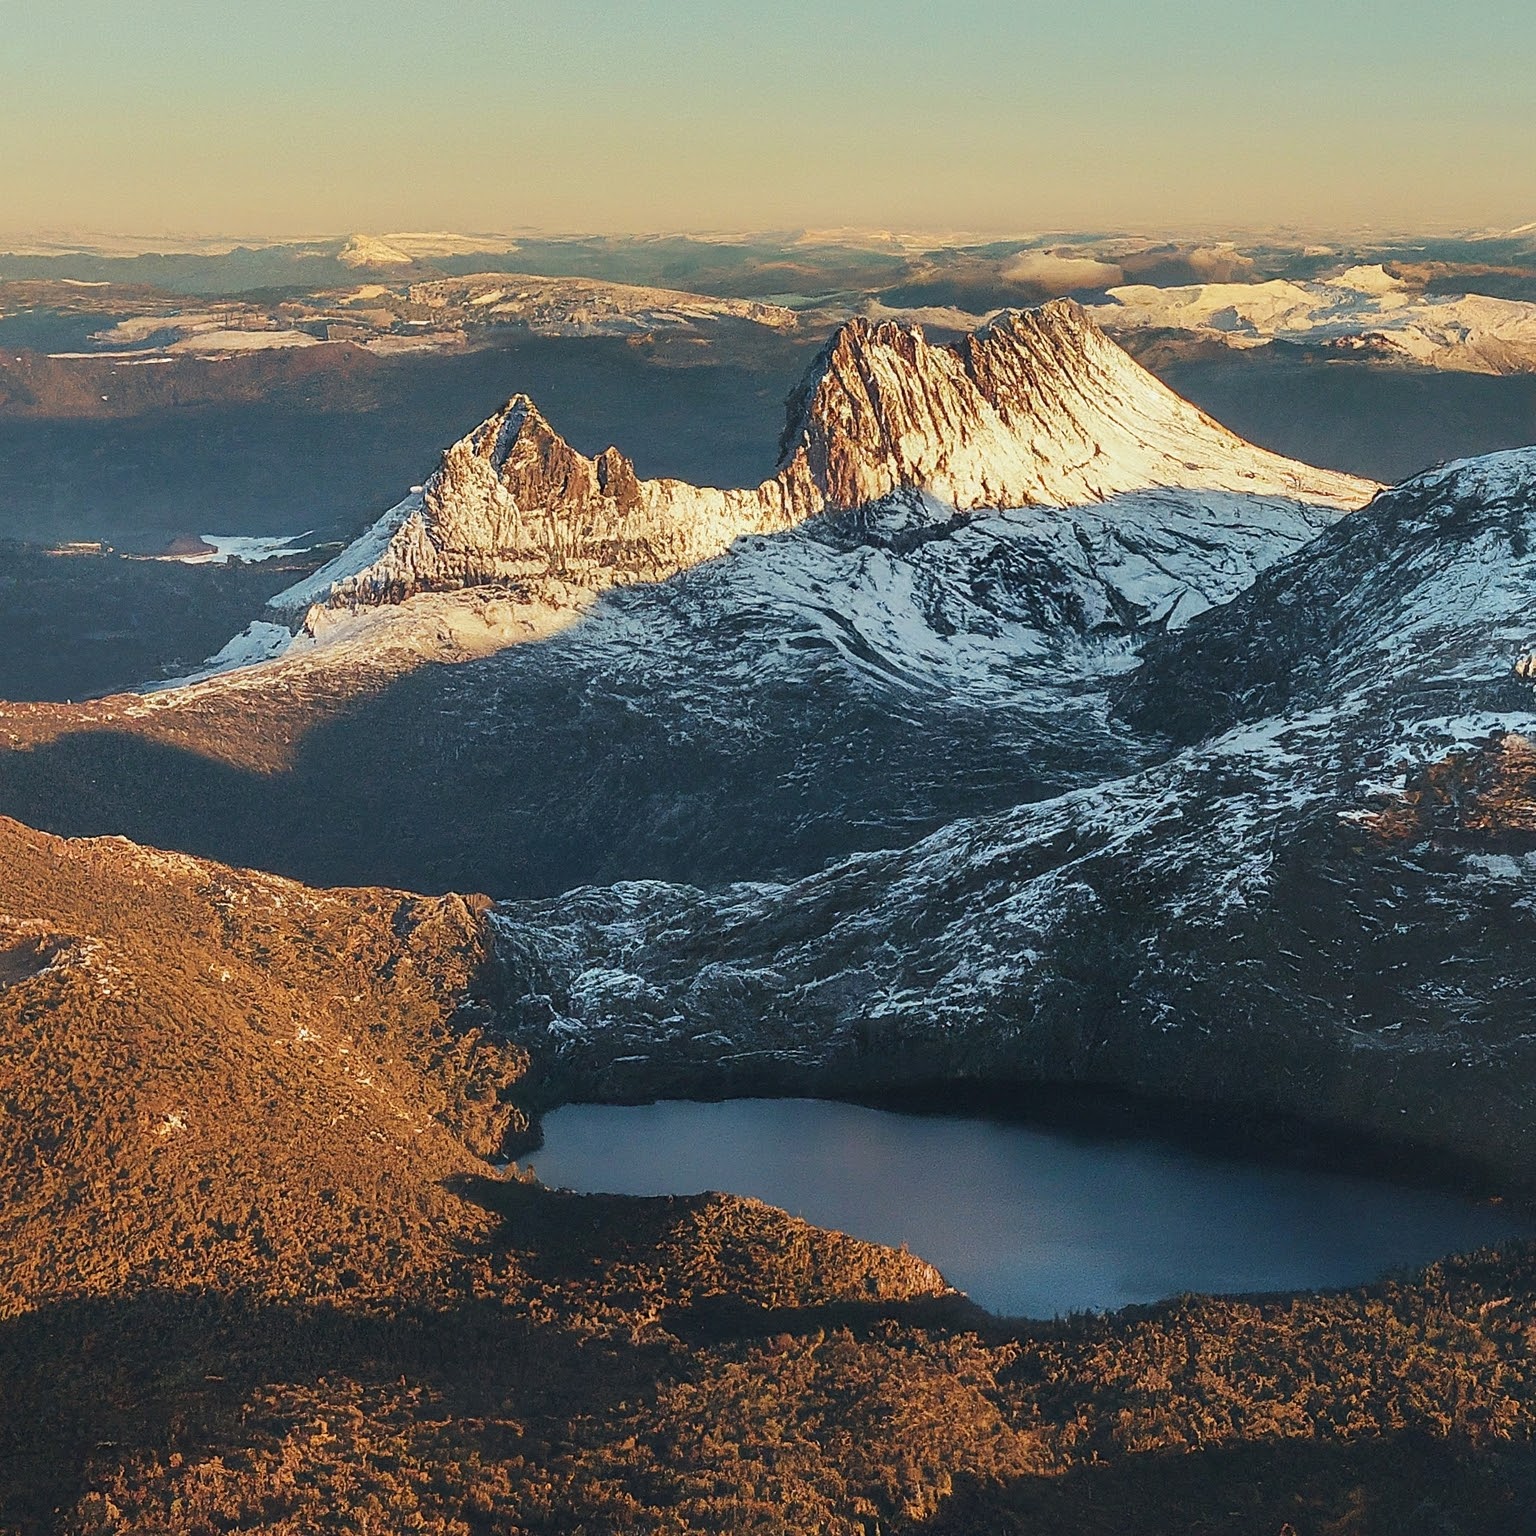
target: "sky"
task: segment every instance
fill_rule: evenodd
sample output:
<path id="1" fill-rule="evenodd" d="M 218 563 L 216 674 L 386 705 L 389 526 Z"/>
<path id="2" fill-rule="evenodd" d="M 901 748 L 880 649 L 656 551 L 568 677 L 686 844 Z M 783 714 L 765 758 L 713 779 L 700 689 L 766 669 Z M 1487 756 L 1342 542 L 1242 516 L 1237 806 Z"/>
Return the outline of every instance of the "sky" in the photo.
<path id="1" fill-rule="evenodd" d="M 606 233 L 855 227 L 1012 233 L 1044 230 L 1509 227 L 1536 218 L 1536 4 L 1522 0 L 1036 0 L 782 0 L 761 4 L 668 0 L 238 0 L 0 0 L 0 233 L 84 230 L 286 236 L 411 229 Z"/>

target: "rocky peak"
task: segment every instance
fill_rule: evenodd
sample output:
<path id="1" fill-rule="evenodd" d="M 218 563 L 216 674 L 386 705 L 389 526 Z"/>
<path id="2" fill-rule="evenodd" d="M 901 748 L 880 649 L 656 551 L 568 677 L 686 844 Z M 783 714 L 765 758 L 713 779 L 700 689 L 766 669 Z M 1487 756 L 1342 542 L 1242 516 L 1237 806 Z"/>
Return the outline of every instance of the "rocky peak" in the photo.
<path id="1" fill-rule="evenodd" d="M 1104 335 L 1080 305 L 1064 298 L 1032 310 L 1007 313 L 953 345 L 933 345 L 918 326 L 852 320 L 835 333 L 790 401 L 779 472 L 796 506 L 855 507 L 905 488 L 924 489 L 960 510 L 1038 504 L 1071 505 L 1156 486 L 1251 491 L 1345 507 L 1361 504 L 1375 488 L 1366 482 L 1299 464 L 1248 445 L 1169 390 Z"/>
<path id="2" fill-rule="evenodd" d="M 576 451 L 557 433 L 527 395 L 521 393 L 456 447 L 484 460 L 506 490 L 525 508 L 554 506 L 584 500 L 601 491 L 606 481 L 623 475 L 620 467 L 629 463 L 617 449 L 610 446 L 594 461 Z"/>
<path id="3" fill-rule="evenodd" d="M 425 511 L 447 545 L 463 537 L 510 549 L 520 546 L 519 530 L 530 517 L 569 519 L 587 514 L 600 504 L 605 513 L 622 516 L 638 505 L 638 481 L 631 462 L 612 446 L 593 459 L 581 454 L 553 429 L 529 397 L 520 393 L 479 427 L 448 449 L 440 466 L 424 487 Z"/>
<path id="4" fill-rule="evenodd" d="M 991 424 L 953 349 L 931 345 L 920 327 L 855 319 L 837 329 L 788 403 L 789 417 L 781 444 L 780 478 L 801 486 L 801 499 L 847 509 L 876 500 L 899 488 L 927 486 L 947 450 L 985 434 Z"/>
<path id="5" fill-rule="evenodd" d="M 566 442 L 522 394 L 449 449 L 423 490 L 395 508 L 336 562 L 273 602 L 291 613 L 317 601 L 343 607 L 398 601 L 416 591 L 498 582 L 519 584 L 541 600 L 558 585 L 586 590 L 660 578 L 722 553 L 740 536 L 782 530 L 829 509 L 854 509 L 903 491 L 921 491 L 956 511 L 1041 505 L 1072 506 L 1157 487 L 1235 492 L 1347 508 L 1366 501 L 1374 485 L 1286 460 L 1243 442 L 1171 392 L 1104 336 L 1079 305 L 1062 300 L 1006 316 L 954 345 L 933 344 L 919 327 L 854 319 L 835 332 L 792 397 L 776 477 L 750 490 L 713 490 L 669 480 L 642 480 L 616 447 L 589 458 Z"/>

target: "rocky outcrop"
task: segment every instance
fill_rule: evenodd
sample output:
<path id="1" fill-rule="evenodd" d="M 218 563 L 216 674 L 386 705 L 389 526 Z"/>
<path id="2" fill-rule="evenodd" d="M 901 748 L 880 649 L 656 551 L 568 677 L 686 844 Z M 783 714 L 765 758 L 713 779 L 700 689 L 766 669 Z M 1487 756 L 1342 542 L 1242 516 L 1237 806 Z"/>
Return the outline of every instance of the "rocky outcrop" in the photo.
<path id="1" fill-rule="evenodd" d="M 345 609 L 401 602 L 415 594 L 499 582 L 559 603 L 570 585 L 590 591 L 664 578 L 720 554 L 742 534 L 784 530 L 800 520 L 777 480 L 750 491 L 701 488 L 670 480 L 639 480 L 631 461 L 612 446 L 593 459 L 577 452 L 556 433 L 527 396 L 521 395 L 446 452 L 435 475 L 327 566 L 271 601 L 275 610 L 299 617 L 312 604 Z"/>
<path id="2" fill-rule="evenodd" d="M 1163 487 L 1268 495 L 1340 509 L 1361 505 L 1376 488 L 1367 482 L 1286 460 L 1243 442 L 1168 390 L 1101 334 L 1076 303 L 1060 301 L 1006 317 L 954 346 L 934 346 L 917 327 L 852 321 L 836 332 L 791 400 L 779 472 L 757 488 L 724 490 L 638 477 L 630 460 L 612 446 L 593 459 L 573 450 L 522 394 L 447 451 L 436 473 L 330 565 L 272 601 L 277 609 L 297 618 L 314 602 L 345 609 L 402 601 L 417 592 L 507 581 L 536 596 L 564 585 L 590 590 L 660 579 L 721 554 L 738 537 L 786 530 L 826 510 L 860 507 L 901 490 L 919 490 L 957 511 L 1098 502 L 1121 493 Z"/>
<path id="3" fill-rule="evenodd" d="M 852 508 L 907 487 L 919 487 L 961 510 L 1031 505 L 1073 506 L 1155 486 L 1286 496 L 1346 509 L 1362 504 L 1376 487 L 1358 479 L 1302 465 L 1247 444 L 1168 389 L 1108 339 L 1076 302 L 1058 299 L 1037 309 L 1008 314 L 952 346 L 932 346 L 918 327 L 853 321 L 835 335 L 792 400 L 780 478 L 795 488 L 795 502 Z"/>

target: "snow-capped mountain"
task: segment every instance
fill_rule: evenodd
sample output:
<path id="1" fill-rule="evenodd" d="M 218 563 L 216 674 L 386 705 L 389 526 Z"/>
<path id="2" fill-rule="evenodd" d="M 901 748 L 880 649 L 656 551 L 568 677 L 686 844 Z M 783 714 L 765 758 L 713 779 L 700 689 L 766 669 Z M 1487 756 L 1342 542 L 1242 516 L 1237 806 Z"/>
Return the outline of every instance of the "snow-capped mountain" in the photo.
<path id="1" fill-rule="evenodd" d="M 793 403 L 780 474 L 754 491 L 641 481 L 618 451 L 584 457 L 520 400 L 455 447 L 417 498 L 286 603 L 306 627 L 281 658 L 153 697 L 6 712 L 0 807 L 53 831 L 108 831 L 329 882 L 494 891 L 502 1029 L 548 1064 L 558 1094 L 875 1086 L 964 1078 L 1090 1081 L 1410 1135 L 1473 1155 L 1529 1156 L 1536 1061 L 1525 1020 L 1536 897 L 1536 725 L 1529 599 L 1536 573 L 1536 452 L 1501 455 L 1435 469 L 1342 518 L 1372 487 L 1252 450 L 1153 384 L 1068 305 L 1051 305 L 945 349 L 901 328 L 851 327 L 835 337 Z M 461 663 L 358 676 L 425 615 L 437 635 L 499 604 L 522 640 Z"/>
<path id="2" fill-rule="evenodd" d="M 337 254 L 337 260 L 344 266 L 362 269 L 388 269 L 414 265 L 417 259 L 386 239 L 365 234 L 355 234 L 348 239 Z"/>
<path id="3" fill-rule="evenodd" d="M 960 510 L 1035 505 L 1072 506 L 1155 487 L 1277 496 L 1341 508 L 1358 507 L 1374 488 L 1368 482 L 1291 461 L 1246 443 L 1176 395 L 1107 338 L 1075 301 L 1057 300 L 1032 310 L 1007 313 L 951 346 L 931 346 L 918 327 L 853 321 L 834 336 L 791 404 L 781 479 L 810 483 L 802 504 L 854 507 L 902 488 L 919 488 Z"/>
<path id="4" fill-rule="evenodd" d="M 1299 464 L 1244 443 L 1174 394 L 1103 336 L 1075 303 L 1060 301 L 1008 316 L 953 346 L 935 346 L 917 328 L 850 321 L 834 335 L 792 400 L 778 474 L 754 489 L 723 490 L 637 477 L 632 462 L 614 447 L 591 459 L 570 447 L 523 395 L 448 450 L 437 472 L 331 564 L 272 601 L 277 611 L 295 617 L 313 604 L 346 609 L 401 601 L 418 592 L 509 581 L 535 593 L 549 582 L 591 590 L 660 580 L 722 554 L 737 538 L 785 531 L 824 511 L 868 505 L 901 490 L 917 490 L 959 512 L 1040 505 L 1068 507 L 1153 488 L 1231 492 L 1342 509 L 1360 505 L 1376 487 L 1356 478 Z"/>
<path id="5" fill-rule="evenodd" d="M 913 1084 L 942 1079 L 1084 1080 L 1367 1129 L 1460 1157 L 1518 1167 L 1536 1154 L 1536 1034 L 1528 1020 L 1536 934 L 1536 711 L 1530 597 L 1536 582 L 1536 451 L 1450 465 L 1384 496 L 1270 571 L 1240 598 L 1151 643 L 1148 663 L 1123 681 L 1120 717 L 1153 732 L 1171 718 L 1193 744 L 1157 765 L 1043 801 L 954 822 L 908 849 L 855 856 L 795 882 L 701 889 L 652 881 L 568 893 L 557 902 L 503 904 L 495 920 L 514 998 L 505 1015 L 513 1035 L 555 1062 L 551 1092 L 647 1095 L 663 1083 L 708 1092 Z"/>
<path id="6" fill-rule="evenodd" d="M 427 486 L 328 567 L 278 598 L 273 620 L 252 627 L 203 678 L 128 707 L 136 731 L 205 739 L 220 757 L 271 769 L 273 741 L 295 739 L 296 720 L 346 715 L 307 741 L 282 789 L 283 815 L 243 814 L 239 843 L 199 843 L 199 850 L 327 881 L 360 880 L 529 894 L 641 874 L 691 880 L 798 876 L 851 851 L 908 843 L 950 820 L 1064 792 L 1151 760 L 1141 735 L 1107 718 L 1106 690 L 1152 637 L 1234 597 L 1267 565 L 1304 545 L 1372 487 L 1251 449 L 1166 391 L 1066 304 L 1051 304 L 949 348 L 902 327 L 849 326 L 832 340 L 792 402 L 781 473 L 756 491 L 726 491 L 639 480 L 617 449 L 591 459 L 573 450 L 522 398 L 452 448 Z M 37 813 L 59 825 L 73 797 L 57 785 Z M 461 660 L 405 679 L 414 634 L 420 660 Z M 260 781 L 231 791 L 254 805 L 269 792 Z M 154 820 L 137 832 L 166 841 Z"/>

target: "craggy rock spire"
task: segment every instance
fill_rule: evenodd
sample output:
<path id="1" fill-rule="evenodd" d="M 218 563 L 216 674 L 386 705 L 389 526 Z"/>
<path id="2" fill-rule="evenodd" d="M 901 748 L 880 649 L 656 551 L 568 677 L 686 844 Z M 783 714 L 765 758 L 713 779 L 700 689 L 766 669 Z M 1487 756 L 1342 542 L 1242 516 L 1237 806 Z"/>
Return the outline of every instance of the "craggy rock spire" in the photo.
<path id="1" fill-rule="evenodd" d="M 921 488 L 961 510 L 1039 504 L 1071 506 L 1153 486 L 1276 494 L 1341 507 L 1359 506 L 1375 488 L 1364 481 L 1290 461 L 1245 443 L 1168 389 L 1106 337 L 1074 301 L 1056 300 L 1037 309 L 1006 314 L 952 346 L 933 346 L 918 327 L 851 321 L 835 334 L 792 399 L 780 477 L 828 506 L 858 506 L 905 487 Z"/>
<path id="2" fill-rule="evenodd" d="M 295 619 L 314 603 L 345 609 L 402 601 L 415 593 L 505 581 L 542 600 L 561 601 L 563 592 L 658 580 L 720 554 L 739 536 L 780 531 L 828 509 L 861 506 L 901 490 L 920 490 L 960 511 L 1037 504 L 1071 506 L 1153 486 L 1245 492 L 1348 508 L 1362 504 L 1376 488 L 1368 482 L 1284 459 L 1241 441 L 1162 385 L 1101 333 L 1077 303 L 1063 300 L 1001 318 L 953 346 L 933 346 L 919 327 L 851 320 L 834 334 L 791 399 L 778 473 L 754 489 L 723 490 L 637 477 L 632 462 L 612 446 L 593 459 L 569 447 L 523 394 L 450 448 L 424 489 L 403 501 L 332 563 L 272 602 Z"/>

